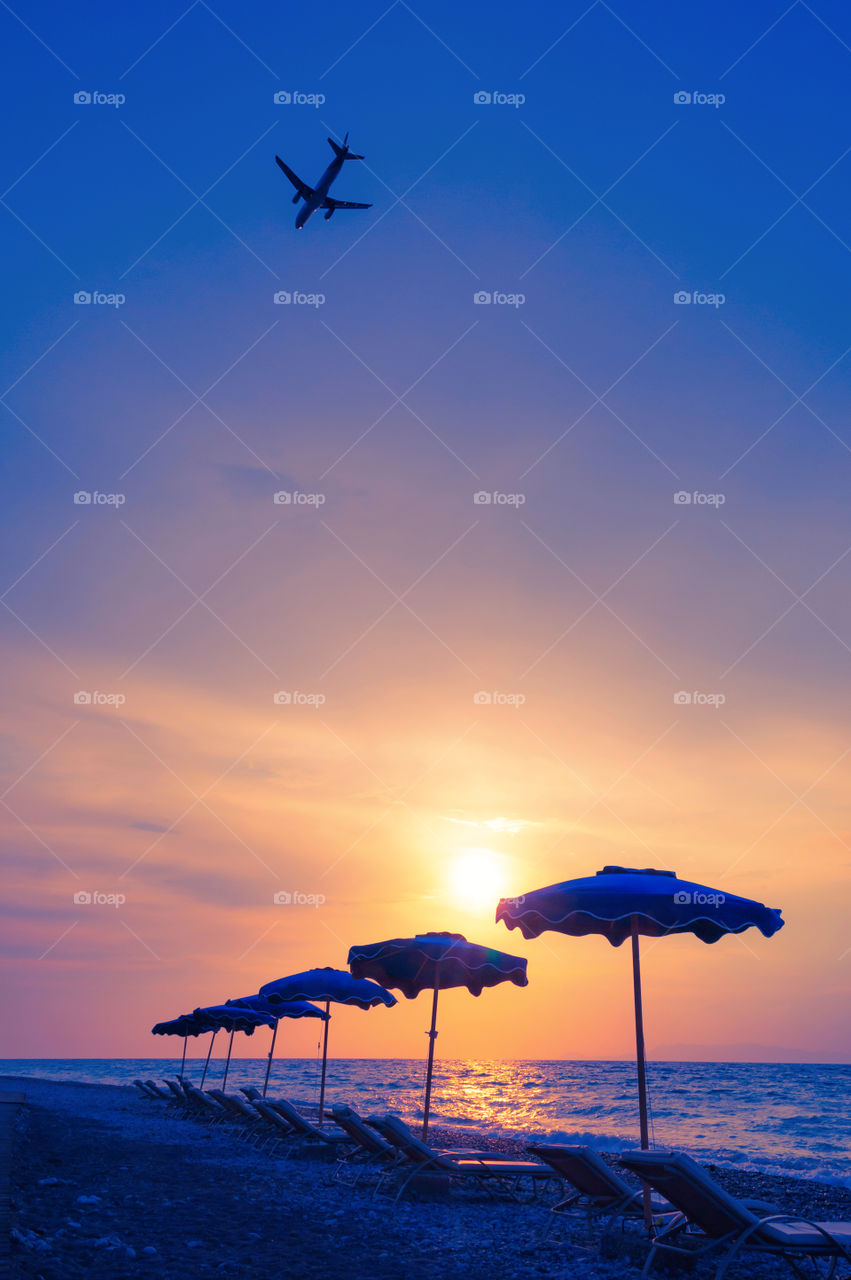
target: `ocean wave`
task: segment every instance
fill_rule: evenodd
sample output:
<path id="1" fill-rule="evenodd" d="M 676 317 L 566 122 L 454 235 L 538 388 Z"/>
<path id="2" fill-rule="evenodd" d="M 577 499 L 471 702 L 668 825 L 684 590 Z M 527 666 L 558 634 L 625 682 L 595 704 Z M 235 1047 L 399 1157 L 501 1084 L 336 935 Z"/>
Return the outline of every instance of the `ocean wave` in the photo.
<path id="1" fill-rule="evenodd" d="M 699 1160 L 743 1168 L 805 1176 L 840 1186 L 851 1184 L 851 1127 L 845 1106 L 851 1075 L 849 1067 L 781 1064 L 683 1063 L 651 1066 L 649 1084 L 655 1146 L 686 1151 Z M 431 1109 L 434 1121 L 471 1130 L 582 1145 L 615 1152 L 638 1145 L 638 1116 L 634 1064 L 628 1061 L 586 1062 L 440 1060 L 436 1065 Z M 390 1110 L 409 1121 L 421 1120 L 425 1069 L 423 1060 L 353 1059 L 336 1062 L 328 1063 L 326 1103 L 346 1103 L 367 1114 Z M 117 1085 L 131 1083 L 136 1077 L 160 1079 L 177 1073 L 180 1057 L 136 1060 L 0 1060 L 0 1074 Z M 279 1058 L 273 1063 L 272 1096 L 318 1097 L 319 1060 Z M 231 1061 L 228 1088 L 263 1084 L 266 1060 L 239 1058 Z M 220 1057 L 211 1061 L 206 1086 L 220 1086 L 224 1065 Z M 189 1057 L 186 1071 L 193 1083 L 200 1083 L 204 1059 Z"/>

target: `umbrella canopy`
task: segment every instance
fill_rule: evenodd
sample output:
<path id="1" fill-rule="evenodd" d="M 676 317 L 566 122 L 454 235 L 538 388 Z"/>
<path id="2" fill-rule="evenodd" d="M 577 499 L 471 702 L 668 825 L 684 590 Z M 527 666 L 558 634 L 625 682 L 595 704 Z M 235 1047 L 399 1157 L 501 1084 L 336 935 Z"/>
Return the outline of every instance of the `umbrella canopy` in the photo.
<path id="1" fill-rule="evenodd" d="M 352 1005 L 365 1010 L 380 1004 L 391 1007 L 397 1003 L 396 996 L 377 983 L 363 978 L 355 978 L 350 972 L 329 967 L 313 969 L 266 983 L 260 989 L 260 995 L 266 998 L 271 1009 L 281 1001 L 302 1000 L 316 1000 Z"/>
<path id="2" fill-rule="evenodd" d="M 387 987 L 400 989 L 408 999 L 413 999 L 423 990 L 431 990 L 433 994 L 424 1108 L 423 1137 L 427 1135 L 430 1106 L 438 997 L 439 990 L 463 986 L 476 997 L 485 989 L 508 980 L 521 987 L 527 985 L 526 960 L 483 946 L 468 942 L 463 935 L 445 932 L 432 932 L 405 939 L 395 939 L 350 949 L 348 960 L 354 978 L 371 978 Z"/>
<path id="3" fill-rule="evenodd" d="M 413 999 L 424 989 L 444 989 L 463 986 L 474 996 L 480 995 L 482 990 L 508 980 L 520 986 L 527 986 L 526 959 L 512 956 L 487 947 L 468 942 L 463 935 L 444 932 L 417 935 L 413 938 L 395 939 L 350 949 L 348 962 L 355 977 L 369 977 L 389 987 L 400 989 L 407 998 Z"/>
<path id="4" fill-rule="evenodd" d="M 157 1023 L 152 1029 L 152 1034 L 163 1035 L 197 1036 L 205 1033 L 211 1029 L 211 1025 L 205 1017 L 194 1014 L 185 1014 L 169 1021 Z"/>
<path id="5" fill-rule="evenodd" d="M 518 927 L 527 940 L 549 929 L 576 936 L 600 934 L 617 947 L 635 932 L 652 938 L 674 933 L 692 933 L 706 943 L 714 943 L 727 933 L 739 933 L 756 926 L 768 938 L 784 926 L 780 910 L 768 908 L 752 900 L 718 892 L 707 887 L 677 878 L 674 872 L 607 867 L 595 875 L 539 889 L 519 898 L 500 900 L 495 916 L 510 928 Z"/>
<path id="6" fill-rule="evenodd" d="M 303 999 L 324 1000 L 326 1020 L 323 1038 L 323 1052 L 319 1099 L 319 1125 L 323 1123 L 330 1009 L 330 1002 L 352 1005 L 365 1011 L 380 1004 L 391 1007 L 397 1003 L 396 997 L 377 983 L 363 978 L 354 978 L 350 972 L 323 966 L 264 984 L 259 992 L 273 1010 L 280 1002 Z"/>
<path id="7" fill-rule="evenodd" d="M 649 1145 L 639 947 L 639 936 L 662 937 L 669 934 L 692 933 L 706 943 L 714 943 L 727 934 L 738 934 L 754 926 L 769 938 L 784 925 L 780 911 L 751 900 L 727 894 L 692 882 L 678 879 L 674 872 L 649 869 L 640 870 L 611 866 L 590 877 L 571 880 L 534 891 L 520 897 L 500 900 L 496 910 L 496 921 L 502 920 L 509 929 L 519 928 L 526 938 L 535 938 L 548 929 L 579 937 L 593 933 L 605 936 L 612 945 L 619 946 L 629 936 L 632 944 L 634 999 L 641 1144 L 646 1149 Z"/>
<path id="8" fill-rule="evenodd" d="M 225 1008 L 241 1009 L 265 1014 L 275 1019 L 286 1018 L 317 1017 L 324 1020 L 326 1016 L 322 1010 L 305 1000 L 270 1001 L 261 993 L 226 1001 Z"/>
<path id="9" fill-rule="evenodd" d="M 183 1046 L 180 1075 L 184 1076 L 187 1047 L 187 1039 L 188 1035 L 197 1036 L 213 1029 L 215 1035 L 215 1030 L 207 1019 L 197 1014 L 186 1014 L 174 1019 L 156 1024 L 152 1029 L 152 1034 L 159 1035 L 179 1035 L 183 1037 Z"/>
<path id="10" fill-rule="evenodd" d="M 215 1027 L 222 1028 L 232 1031 L 241 1031 L 248 1035 L 252 1035 L 255 1029 L 260 1026 L 274 1027 L 277 1019 L 271 1014 L 237 1006 L 225 1004 L 196 1009 L 193 1015 L 200 1016 L 208 1021 L 208 1029 Z"/>

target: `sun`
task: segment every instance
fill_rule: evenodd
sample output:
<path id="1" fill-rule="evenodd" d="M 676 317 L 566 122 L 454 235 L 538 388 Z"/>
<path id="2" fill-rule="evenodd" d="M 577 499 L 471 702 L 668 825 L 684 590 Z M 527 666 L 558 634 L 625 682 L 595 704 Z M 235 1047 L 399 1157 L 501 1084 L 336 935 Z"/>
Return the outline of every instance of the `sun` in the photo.
<path id="1" fill-rule="evenodd" d="M 458 903 L 472 911 L 494 910 L 500 897 L 504 896 L 506 880 L 504 859 L 502 855 L 488 848 L 476 847 L 462 850 L 456 855 L 450 867 L 450 882 L 453 894 Z"/>

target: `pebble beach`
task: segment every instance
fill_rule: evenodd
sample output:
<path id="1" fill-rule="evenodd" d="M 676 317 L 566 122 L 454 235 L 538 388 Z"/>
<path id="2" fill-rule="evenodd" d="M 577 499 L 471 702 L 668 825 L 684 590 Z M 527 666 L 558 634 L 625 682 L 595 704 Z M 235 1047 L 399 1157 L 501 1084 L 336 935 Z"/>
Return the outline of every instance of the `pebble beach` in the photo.
<path id="1" fill-rule="evenodd" d="M 27 1102 L 18 1115 L 12 1166 L 12 1276 L 27 1280 L 118 1280 L 137 1276 L 160 1280 L 220 1276 L 251 1280 L 310 1277 L 323 1280 L 424 1280 L 438 1276 L 456 1280 L 516 1280 L 517 1275 L 565 1278 L 638 1276 L 645 1249 L 639 1238 L 618 1240 L 616 1256 L 603 1258 L 581 1222 L 561 1218 L 547 1242 L 542 1239 L 551 1215 L 545 1204 L 492 1200 L 477 1192 L 443 1191 L 394 1203 L 389 1195 L 373 1196 L 370 1183 L 354 1189 L 333 1180 L 333 1164 L 313 1158 L 275 1158 L 238 1141 L 231 1130 L 204 1127 L 136 1094 L 134 1088 L 5 1077 L 1 1087 L 26 1092 Z M 823 1220 L 851 1220 L 851 1190 L 777 1175 L 713 1170 L 732 1193 L 770 1200 L 783 1209 Z M 469 1146 L 469 1132 L 433 1128 L 429 1137 L 435 1146 Z M 522 1151 L 524 1143 L 495 1136 L 476 1144 L 495 1151 Z M 747 1274 L 772 1274 L 770 1267 L 747 1262 Z"/>

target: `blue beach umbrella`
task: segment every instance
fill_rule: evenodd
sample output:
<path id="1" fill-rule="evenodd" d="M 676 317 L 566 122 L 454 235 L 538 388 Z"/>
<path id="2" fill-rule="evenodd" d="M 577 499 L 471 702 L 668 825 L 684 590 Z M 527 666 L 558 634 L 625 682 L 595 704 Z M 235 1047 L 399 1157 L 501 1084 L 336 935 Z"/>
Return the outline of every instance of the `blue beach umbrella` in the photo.
<path id="1" fill-rule="evenodd" d="M 422 990 L 431 990 L 433 994 L 424 1108 L 423 1137 L 427 1136 L 431 1094 L 438 997 L 440 989 L 464 987 L 476 997 L 485 989 L 508 980 L 521 987 L 527 985 L 526 960 L 466 940 L 463 935 L 444 932 L 418 935 L 412 938 L 395 939 L 350 949 L 348 960 L 352 973 L 357 978 L 371 978 L 387 987 L 400 989 L 408 999 L 414 999 Z"/>
<path id="2" fill-rule="evenodd" d="M 649 1147 L 639 935 L 658 938 L 671 934 L 692 933 L 705 943 L 714 943 L 728 934 L 739 934 L 754 926 L 768 939 L 784 925 L 780 911 L 759 903 L 677 878 L 674 872 L 649 869 L 638 870 L 611 866 L 593 875 L 542 888 L 516 898 L 501 899 L 496 910 L 496 922 L 502 920 L 509 929 L 519 928 L 525 938 L 535 938 L 545 931 L 555 931 L 574 936 L 601 934 L 615 947 L 631 938 L 641 1145 L 644 1150 Z"/>
<path id="3" fill-rule="evenodd" d="M 206 1019 L 211 1030 L 225 1029 L 230 1032 L 228 1050 L 222 1084 L 222 1090 L 226 1087 L 234 1035 L 237 1030 L 247 1035 L 252 1035 L 258 1026 L 267 1026 L 274 1029 L 277 1020 L 269 1014 L 245 1008 L 224 1005 L 195 1009 L 194 1014 Z M 213 1045 L 211 1039 L 210 1052 Z M 208 1051 L 208 1063 L 210 1054 Z"/>
<path id="4" fill-rule="evenodd" d="M 354 1006 L 365 1011 L 380 1004 L 390 1008 L 397 1003 L 396 997 L 377 983 L 364 978 L 354 978 L 350 972 L 323 966 L 266 983 L 259 991 L 273 1010 L 283 1002 L 295 1000 L 317 1000 L 325 1003 L 325 1020 L 319 1104 L 319 1125 L 323 1124 L 330 1006 L 332 1002 Z"/>
<path id="5" fill-rule="evenodd" d="M 266 1096 L 274 1051 L 279 1020 L 286 1018 L 317 1017 L 325 1020 L 327 1029 L 327 1014 L 306 1001 L 302 1000 L 271 1002 L 260 993 L 226 1002 L 226 1007 L 242 1008 L 269 1015 L 274 1019 L 274 1028 L 268 1056 L 262 1096 Z"/>
<path id="6" fill-rule="evenodd" d="M 188 1035 L 195 1036 L 206 1033 L 211 1027 L 208 1021 L 193 1014 L 185 1014 L 171 1020 L 158 1023 L 152 1028 L 152 1034 L 159 1035 L 178 1035 L 183 1037 L 183 1049 L 180 1074 L 184 1074 Z"/>

